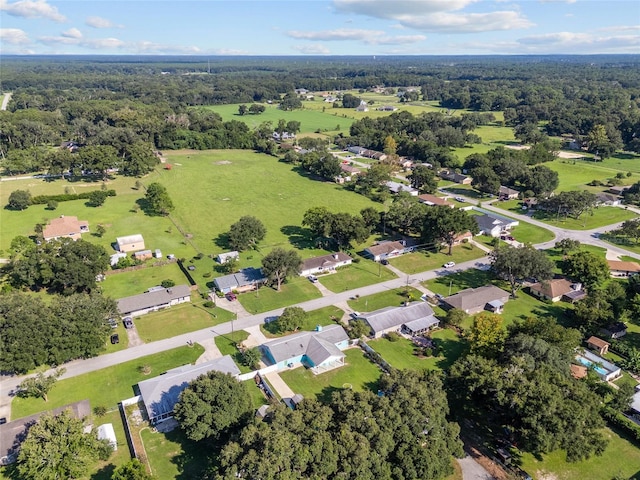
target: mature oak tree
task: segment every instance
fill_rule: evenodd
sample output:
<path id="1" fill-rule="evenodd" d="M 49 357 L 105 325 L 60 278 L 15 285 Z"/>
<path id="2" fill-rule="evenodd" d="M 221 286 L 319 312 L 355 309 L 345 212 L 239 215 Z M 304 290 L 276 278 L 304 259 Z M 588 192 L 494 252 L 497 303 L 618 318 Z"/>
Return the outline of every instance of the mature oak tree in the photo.
<path id="1" fill-rule="evenodd" d="M 16 190 L 11 192 L 9 196 L 8 203 L 8 208 L 15 210 L 22 210 L 26 209 L 30 204 L 31 206 L 32 197 L 30 192 L 26 190 Z"/>
<path id="2" fill-rule="evenodd" d="M 532 245 L 528 244 L 520 247 L 506 246 L 502 246 L 494 250 L 489 254 L 491 261 L 491 267 L 495 274 L 509 282 L 511 289 L 511 294 L 512 298 L 516 298 L 516 293 L 518 286 L 522 284 L 527 278 L 535 278 L 539 281 L 543 281 L 551 279 L 553 275 L 553 264 L 546 254 L 542 251 L 535 249 Z"/>
<path id="3" fill-rule="evenodd" d="M 165 187 L 157 182 L 154 182 L 149 185 L 146 190 L 145 199 L 148 203 L 150 212 L 156 215 L 167 215 L 174 209 L 174 205 Z"/>
<path id="4" fill-rule="evenodd" d="M 286 307 L 275 322 L 278 332 L 282 333 L 296 330 L 304 321 L 307 316 L 307 312 L 300 307 L 294 306 L 290 307 Z"/>
<path id="5" fill-rule="evenodd" d="M 457 236 L 469 231 L 473 234 L 477 233 L 479 229 L 477 222 L 469 215 L 465 211 L 455 208 L 450 208 L 446 206 L 436 206 L 426 209 L 422 231 L 422 238 L 427 242 L 442 242 L 449 246 L 448 255 L 451 255 L 453 245 Z"/>
<path id="6" fill-rule="evenodd" d="M 610 272 L 607 261 L 603 258 L 589 251 L 581 251 L 571 255 L 563 261 L 562 266 L 563 273 L 571 278 L 584 284 L 589 292 L 597 287 L 601 286 L 603 282 L 609 278 Z"/>
<path id="7" fill-rule="evenodd" d="M 276 284 L 276 289 L 280 291 L 282 283 L 286 280 L 287 276 L 298 274 L 302 261 L 298 253 L 294 250 L 286 250 L 280 247 L 276 247 L 262 259 L 262 271 L 263 275 Z"/>
<path id="8" fill-rule="evenodd" d="M 232 248 L 240 251 L 245 250 L 254 246 L 266 236 L 266 229 L 263 223 L 255 217 L 251 216 L 243 216 L 235 223 L 231 225 L 228 235 L 229 243 Z"/>

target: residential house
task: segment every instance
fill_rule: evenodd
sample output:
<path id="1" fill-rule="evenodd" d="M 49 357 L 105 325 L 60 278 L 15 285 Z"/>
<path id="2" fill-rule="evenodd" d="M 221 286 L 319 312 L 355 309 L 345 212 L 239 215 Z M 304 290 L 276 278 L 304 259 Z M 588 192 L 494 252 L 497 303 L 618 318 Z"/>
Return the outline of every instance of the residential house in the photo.
<path id="1" fill-rule="evenodd" d="M 608 192 L 615 195 L 622 195 L 631 187 L 629 186 L 613 186 L 608 188 L 607 192 Z"/>
<path id="2" fill-rule="evenodd" d="M 229 252 L 221 253 L 217 255 L 216 260 L 218 263 L 223 264 L 230 260 L 238 261 L 240 258 L 239 252 L 235 251 L 231 251 Z"/>
<path id="3" fill-rule="evenodd" d="M 153 378 L 139 382 L 138 386 L 149 421 L 153 425 L 166 421 L 173 416 L 174 405 L 178 402 L 180 394 L 195 379 L 212 371 L 228 374 L 237 378 L 240 374 L 240 370 L 229 354 L 219 358 L 195 365 L 186 365 L 169 370 Z"/>
<path id="4" fill-rule="evenodd" d="M 117 237 L 116 242 L 117 246 L 117 250 L 125 253 L 138 251 L 145 250 L 145 243 L 142 235 L 136 234 L 122 237 Z"/>
<path id="5" fill-rule="evenodd" d="M 586 296 L 586 292 L 582 289 L 582 285 L 579 283 L 572 282 L 565 278 L 555 278 L 550 280 L 536 283 L 529 286 L 530 293 L 542 300 L 550 301 L 555 303 L 561 300 L 572 303 L 582 299 Z"/>
<path id="6" fill-rule="evenodd" d="M 527 208 L 528 209 L 535 209 L 535 208 L 538 204 L 538 199 L 534 197 L 530 197 L 523 200 L 523 206 Z"/>
<path id="7" fill-rule="evenodd" d="M 455 205 L 449 202 L 444 198 L 440 197 L 430 194 L 423 194 L 418 196 L 419 202 L 429 206 L 447 206 L 451 208 L 455 208 Z"/>
<path id="8" fill-rule="evenodd" d="M 442 300 L 443 306 L 446 309 L 455 308 L 461 310 L 470 315 L 478 313 L 487 310 L 496 313 L 502 313 L 504 306 L 509 299 L 509 293 L 493 285 L 482 286 L 484 287 L 466 289 L 447 297 Z"/>
<path id="9" fill-rule="evenodd" d="M 497 214 L 491 213 L 486 213 L 482 215 L 474 215 L 473 217 L 477 222 L 479 229 L 479 234 L 482 234 L 493 237 L 498 237 L 503 231 L 507 231 L 516 226 L 519 225 L 519 221 L 507 218 Z"/>
<path id="10" fill-rule="evenodd" d="M 518 190 L 515 190 L 505 186 L 500 186 L 498 194 L 498 196 L 500 200 L 504 200 L 517 199 L 520 193 Z"/>
<path id="11" fill-rule="evenodd" d="M 378 111 L 397 111 L 398 109 L 398 107 L 390 105 L 385 105 L 377 108 Z"/>
<path id="12" fill-rule="evenodd" d="M 400 192 L 408 192 L 412 196 L 418 196 L 419 192 L 418 190 L 408 185 L 393 181 L 387 181 L 385 184 L 389 189 L 392 193 L 396 194 Z"/>
<path id="13" fill-rule="evenodd" d="M 273 140 L 278 141 L 282 141 L 294 139 L 297 137 L 294 133 L 284 132 L 273 132 L 272 135 Z"/>
<path id="14" fill-rule="evenodd" d="M 301 267 L 300 276 L 306 276 L 321 273 L 327 273 L 335 271 L 339 267 L 350 265 L 352 262 L 352 258 L 348 255 L 342 252 L 337 252 L 335 253 L 311 258 L 303 261 Z"/>
<path id="15" fill-rule="evenodd" d="M 435 317 L 434 312 L 430 305 L 425 302 L 415 302 L 409 305 L 398 307 L 388 307 L 364 314 L 360 317 L 371 327 L 371 335 L 375 338 L 379 338 L 388 333 L 393 332 L 403 332 L 413 335 L 421 334 L 439 325 L 439 320 Z"/>
<path id="16" fill-rule="evenodd" d="M 48 412 L 42 412 L 11 421 L 4 424 L 0 424 L 0 465 L 8 465 L 16 462 L 19 454 L 21 444 L 25 439 L 29 427 L 38 421 L 41 415 Z M 91 409 L 89 400 L 84 400 L 56 408 L 49 412 L 54 415 L 58 415 L 64 411 L 69 411 L 74 418 L 81 419 L 85 419 L 91 415 Z"/>
<path id="17" fill-rule="evenodd" d="M 305 95 L 310 92 L 307 89 L 303 88 L 298 88 L 294 90 L 297 95 Z"/>
<path id="18" fill-rule="evenodd" d="M 153 257 L 153 254 L 151 250 L 141 250 L 143 251 L 138 251 L 133 254 L 134 258 L 139 261 L 143 261 L 149 259 Z"/>
<path id="19" fill-rule="evenodd" d="M 214 279 L 214 283 L 216 288 L 223 293 L 228 293 L 233 291 L 244 292 L 256 289 L 261 285 L 265 283 L 266 279 L 262 273 L 261 269 L 257 269 L 252 267 L 248 267 L 239 271 L 239 272 L 224 276 Z"/>
<path id="20" fill-rule="evenodd" d="M 343 327 L 339 325 L 330 325 L 323 327 L 319 326 L 315 332 L 303 331 L 272 340 L 262 345 L 262 349 L 266 360 L 280 370 L 293 367 L 300 363 L 309 368 L 315 375 L 344 365 L 345 354 L 341 351 L 349 347 L 349 338 Z"/>
<path id="21" fill-rule="evenodd" d="M 117 301 L 117 308 L 121 315 L 133 317 L 160 310 L 175 305 L 192 301 L 190 297 L 191 292 L 188 285 L 178 285 L 168 288 L 154 287 L 142 294 L 122 298 Z"/>
<path id="22" fill-rule="evenodd" d="M 600 356 L 604 355 L 608 353 L 608 349 L 610 345 L 610 343 L 603 340 L 595 336 L 591 336 L 587 341 L 588 348 L 592 349 L 597 351 Z"/>
<path id="23" fill-rule="evenodd" d="M 376 262 L 396 257 L 409 252 L 413 251 L 415 247 L 406 246 L 406 242 L 402 241 L 384 241 L 370 247 L 368 247 L 363 251 Z"/>
<path id="24" fill-rule="evenodd" d="M 367 103 L 363 99 L 360 104 L 355 110 L 359 112 L 368 112 L 369 110 Z"/>
<path id="25" fill-rule="evenodd" d="M 621 322 L 616 322 L 600 330 L 601 333 L 608 338 L 615 339 L 621 338 L 626 335 L 627 331 L 627 327 L 625 323 Z"/>
<path id="26" fill-rule="evenodd" d="M 340 165 L 341 171 L 351 177 L 361 174 L 362 172 L 360 169 L 354 166 L 347 164 L 342 164 Z"/>
<path id="27" fill-rule="evenodd" d="M 619 206 L 622 202 L 622 197 L 610 193 L 600 192 L 596 194 L 596 201 L 597 205 L 604 206 Z"/>
<path id="28" fill-rule="evenodd" d="M 455 183 L 467 185 L 472 183 L 472 178 L 466 175 L 458 173 L 453 171 L 447 170 L 442 170 L 439 174 L 443 179 L 455 182 Z"/>
<path id="29" fill-rule="evenodd" d="M 626 277 L 634 275 L 640 273 L 640 264 L 636 262 L 631 261 L 627 261 L 607 260 L 610 270 L 611 276 L 618 277 Z"/>
<path id="30" fill-rule="evenodd" d="M 351 153 L 353 153 L 357 155 L 360 155 L 367 150 L 363 147 L 357 146 L 351 146 L 346 149 Z"/>
<path id="31" fill-rule="evenodd" d="M 72 238 L 74 241 L 80 239 L 82 234 L 89 232 L 89 226 L 88 221 L 79 221 L 76 216 L 65 216 L 63 215 L 58 218 L 52 219 L 43 229 L 43 236 L 45 241 L 49 241 L 61 238 Z"/>

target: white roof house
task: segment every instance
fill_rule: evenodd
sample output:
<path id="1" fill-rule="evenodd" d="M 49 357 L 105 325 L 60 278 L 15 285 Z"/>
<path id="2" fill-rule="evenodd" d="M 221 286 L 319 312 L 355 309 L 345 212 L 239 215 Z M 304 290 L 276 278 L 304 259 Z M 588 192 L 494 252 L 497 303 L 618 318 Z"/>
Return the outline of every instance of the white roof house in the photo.
<path id="1" fill-rule="evenodd" d="M 99 440 L 107 440 L 112 447 L 114 451 L 117 451 L 117 441 L 113 425 L 111 422 L 106 424 L 100 425 L 97 429 L 97 436 Z"/>
<path id="2" fill-rule="evenodd" d="M 229 251 L 231 252 L 226 252 L 218 254 L 216 258 L 216 261 L 221 264 L 224 264 L 228 259 L 239 260 L 239 252 L 237 251 Z"/>

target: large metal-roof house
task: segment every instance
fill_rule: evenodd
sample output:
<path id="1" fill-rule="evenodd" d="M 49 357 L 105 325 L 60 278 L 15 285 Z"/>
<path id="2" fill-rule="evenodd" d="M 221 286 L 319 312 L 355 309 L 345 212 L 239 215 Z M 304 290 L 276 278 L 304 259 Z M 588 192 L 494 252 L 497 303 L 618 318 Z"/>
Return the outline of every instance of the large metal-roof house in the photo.
<path id="1" fill-rule="evenodd" d="M 173 416 L 173 409 L 179 398 L 180 393 L 196 378 L 213 370 L 232 375 L 236 377 L 241 373 L 231 356 L 227 355 L 220 358 L 196 365 L 186 365 L 172 369 L 156 377 L 138 383 L 139 390 L 150 422 L 154 424 L 164 421 Z"/>
<path id="2" fill-rule="evenodd" d="M 138 316 L 182 303 L 190 302 L 190 289 L 188 285 L 177 285 L 169 288 L 152 288 L 148 291 L 142 294 L 122 298 L 117 301 L 117 306 L 121 315 Z"/>
<path id="3" fill-rule="evenodd" d="M 261 269 L 257 269 L 252 267 L 248 267 L 239 271 L 239 272 L 214 279 L 214 283 L 216 288 L 223 293 L 228 293 L 234 290 L 239 291 L 239 292 L 252 290 L 264 283 L 266 279 L 263 275 Z"/>
<path id="4" fill-rule="evenodd" d="M 428 330 L 439 325 L 439 320 L 435 317 L 434 312 L 430 305 L 425 302 L 415 302 L 409 305 L 398 307 L 388 307 L 380 309 L 370 313 L 362 314 L 361 318 L 365 320 L 370 327 L 373 338 L 380 338 L 385 334 L 391 332 L 404 331 L 412 335 L 423 333 Z"/>
<path id="5" fill-rule="evenodd" d="M 286 369 L 301 363 L 311 369 L 315 375 L 344 365 L 345 354 L 341 352 L 349 346 L 349 339 L 343 327 L 339 325 L 329 325 L 312 332 L 304 331 L 273 340 L 262 345 L 263 351 L 267 360 L 272 364 L 278 365 L 278 369 Z"/>
<path id="6" fill-rule="evenodd" d="M 445 308 L 456 308 L 461 310 L 468 314 L 473 314 L 478 313 L 484 310 L 488 310 L 497 313 L 501 313 L 504 305 L 509 299 L 509 293 L 502 289 L 493 285 L 482 286 L 484 287 L 466 289 L 447 297 L 442 300 Z"/>

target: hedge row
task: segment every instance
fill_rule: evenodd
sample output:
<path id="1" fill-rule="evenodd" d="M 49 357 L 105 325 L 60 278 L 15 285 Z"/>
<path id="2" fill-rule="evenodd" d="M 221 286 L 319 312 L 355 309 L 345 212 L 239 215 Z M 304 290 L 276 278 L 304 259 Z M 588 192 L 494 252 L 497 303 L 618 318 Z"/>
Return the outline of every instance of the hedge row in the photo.
<path id="1" fill-rule="evenodd" d="M 611 425 L 620 428 L 629 434 L 636 442 L 640 442 L 640 426 L 621 413 L 609 407 L 603 407 L 601 413 L 605 420 Z"/>
<path id="2" fill-rule="evenodd" d="M 69 194 L 47 195 L 40 195 L 32 197 L 31 204 L 35 205 L 42 204 L 47 204 L 51 201 L 62 202 L 81 199 L 89 199 L 91 195 L 91 191 L 87 192 L 83 192 L 79 194 Z M 112 189 L 110 190 L 106 190 L 107 196 L 111 197 L 116 196 L 116 191 Z"/>

